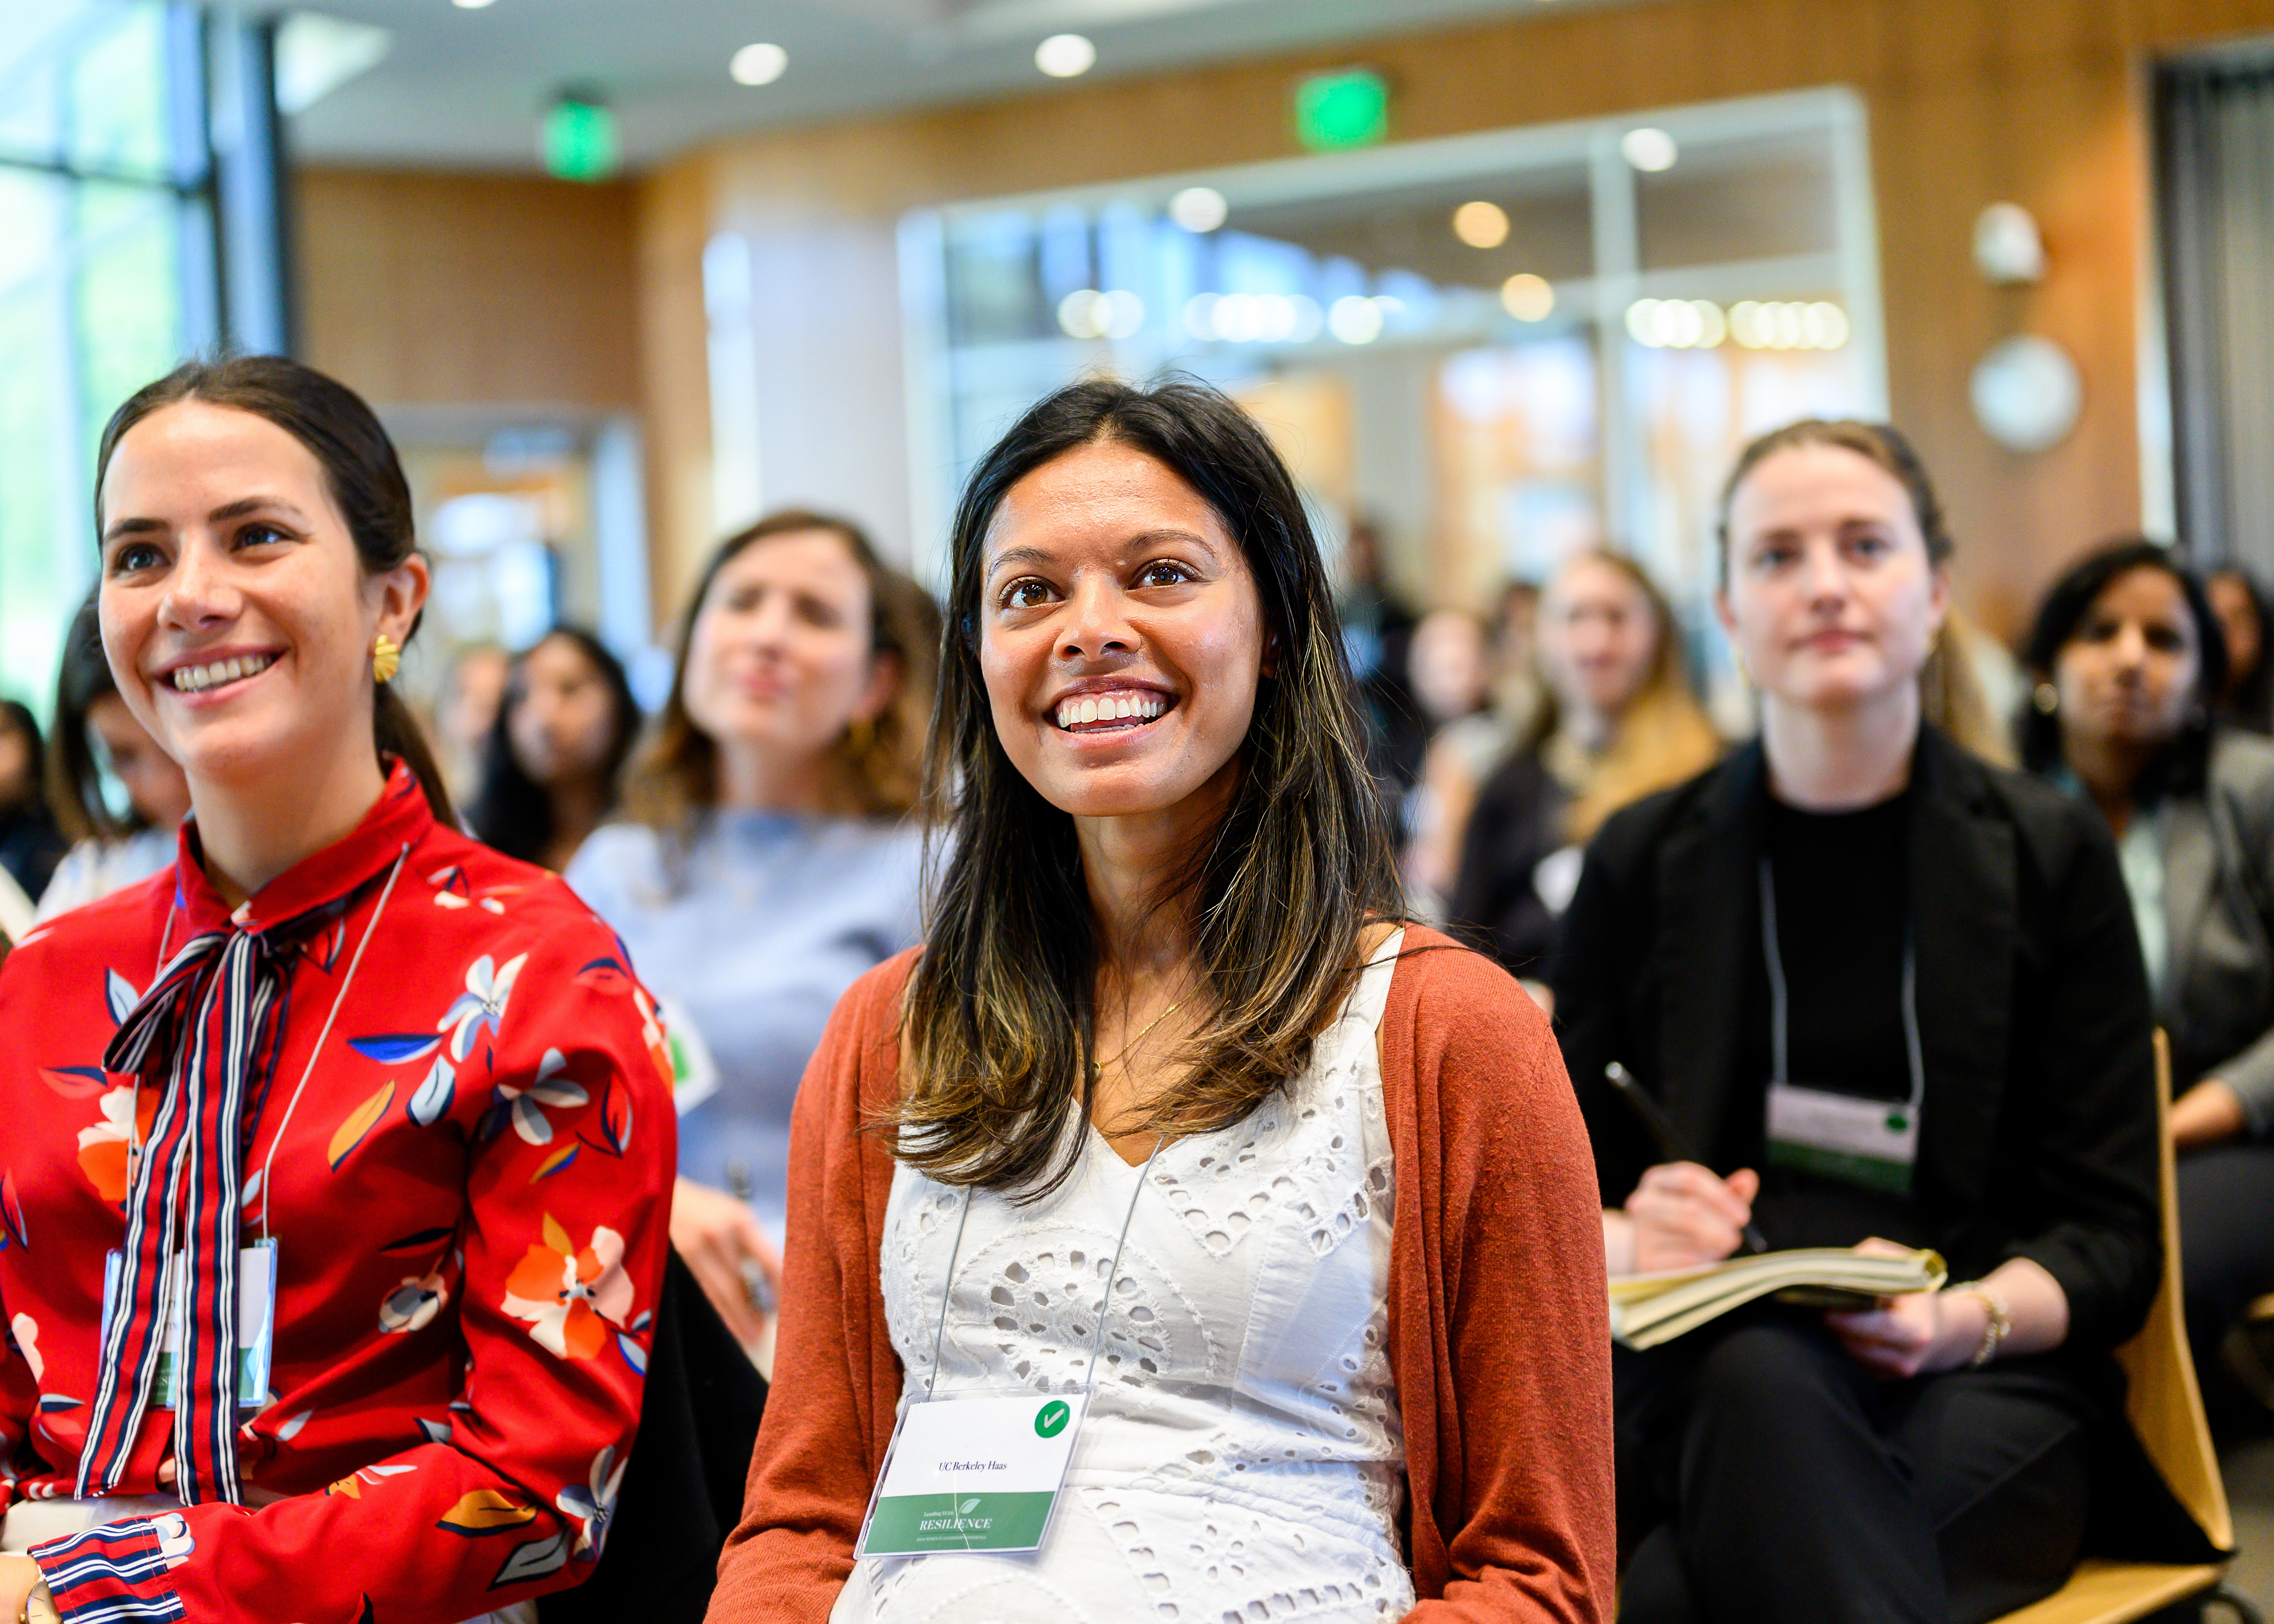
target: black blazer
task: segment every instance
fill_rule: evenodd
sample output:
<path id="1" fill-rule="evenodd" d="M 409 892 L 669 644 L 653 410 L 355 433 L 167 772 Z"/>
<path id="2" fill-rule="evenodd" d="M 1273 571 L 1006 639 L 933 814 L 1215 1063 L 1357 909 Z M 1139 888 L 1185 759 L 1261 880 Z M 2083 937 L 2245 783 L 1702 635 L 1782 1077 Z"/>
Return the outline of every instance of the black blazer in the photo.
<path id="1" fill-rule="evenodd" d="M 2071 1320 L 2067 1348 L 2083 1353 L 2113 1348 L 2141 1326 L 2162 1273 L 2150 997 L 2120 871 L 2105 827 L 2090 808 L 2031 779 L 1989 767 L 1929 728 L 1916 748 L 1908 858 L 1926 1086 L 1914 1193 L 1957 1278 L 1978 1276 L 2014 1255 L 2038 1261 L 2066 1290 Z M 1762 1079 L 1736 1077 L 1745 980 L 1761 951 L 1757 874 L 1768 801 L 1762 751 L 1755 742 L 1687 784 L 1622 811 L 1596 836 L 1564 925 L 1553 980 L 1558 1035 L 1593 1137 L 1605 1206 L 1620 1206 L 1659 1154 L 1603 1078 L 1608 1063 L 1620 1061 L 1662 1105 L 1686 1146 L 1721 1145 L 1733 1112 L 1762 1110 Z"/>
<path id="2" fill-rule="evenodd" d="M 1561 824 L 1570 795 L 1547 769 L 1536 749 L 1524 749 L 1507 757 L 1483 783 L 1464 833 L 1458 871 L 1445 907 L 1448 931 L 1492 957 L 1518 977 L 1545 977 L 1557 933 L 1557 917 L 1534 887 L 1534 873 L 1541 861 L 1567 844 Z"/>

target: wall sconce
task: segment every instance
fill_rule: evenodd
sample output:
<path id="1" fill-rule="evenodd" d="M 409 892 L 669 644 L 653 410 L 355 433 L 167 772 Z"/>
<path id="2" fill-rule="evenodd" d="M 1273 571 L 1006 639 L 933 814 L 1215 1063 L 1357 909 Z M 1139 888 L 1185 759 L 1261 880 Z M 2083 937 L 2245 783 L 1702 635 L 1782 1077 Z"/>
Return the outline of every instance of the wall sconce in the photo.
<path id="1" fill-rule="evenodd" d="M 1973 249 L 1976 266 L 1986 281 L 1997 285 L 2024 285 L 2040 282 L 2045 274 L 2045 252 L 2037 223 L 2028 210 L 2016 203 L 1997 202 L 1983 209 L 1974 223 Z"/>

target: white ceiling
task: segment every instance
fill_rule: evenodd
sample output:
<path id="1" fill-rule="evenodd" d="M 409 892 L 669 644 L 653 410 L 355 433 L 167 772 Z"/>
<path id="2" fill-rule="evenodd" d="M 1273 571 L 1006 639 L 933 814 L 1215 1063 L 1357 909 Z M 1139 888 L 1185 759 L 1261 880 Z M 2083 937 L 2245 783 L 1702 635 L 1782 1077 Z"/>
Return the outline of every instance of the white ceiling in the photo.
<path id="1" fill-rule="evenodd" d="M 1178 65 L 1348 42 L 1455 25 L 1466 19 L 1609 0 L 501 0 L 470 11 L 444 0 L 312 0 L 305 9 L 388 31 L 388 55 L 290 120 L 293 154 L 305 161 L 439 168 L 535 168 L 538 116 L 564 86 L 597 88 L 617 112 L 627 167 L 639 169 L 708 140 L 772 124 L 816 122 L 886 109 L 1064 90 L 1034 66 L 1035 45 L 1054 32 L 1081 32 L 1097 44 L 1098 63 L 1085 80 L 1160 71 Z M 787 72 L 771 86 L 742 87 L 726 71 L 734 49 L 758 40 L 781 44 L 790 55 Z"/>

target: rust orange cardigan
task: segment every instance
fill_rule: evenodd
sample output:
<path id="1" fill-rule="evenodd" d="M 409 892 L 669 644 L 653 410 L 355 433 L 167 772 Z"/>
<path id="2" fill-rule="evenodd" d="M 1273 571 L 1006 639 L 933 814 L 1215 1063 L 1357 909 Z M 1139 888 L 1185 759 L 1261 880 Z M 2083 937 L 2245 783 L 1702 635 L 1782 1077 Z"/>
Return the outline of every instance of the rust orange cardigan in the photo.
<path id="1" fill-rule="evenodd" d="M 1409 927 L 1379 1035 L 1396 1183 L 1389 1310 L 1390 1355 L 1403 1414 L 1408 1485 L 1407 1560 L 1416 1585 L 1416 1624 L 1527 1620 L 1597 1624 L 1611 1617 L 1615 1573 L 1610 1360 L 1600 1222 L 1590 1146 L 1547 1022 L 1505 972 L 1435 932 Z M 894 1425 L 903 1374 L 891 1343 L 877 1272 L 893 1165 L 882 1139 L 862 1125 L 898 1095 L 898 1021 L 914 950 L 875 969 L 845 994 L 809 1067 L 794 1108 L 785 1287 L 772 1387 L 748 1478 L 744 1516 L 724 1548 L 710 1621 L 824 1621 L 852 1567 L 851 1553 Z"/>

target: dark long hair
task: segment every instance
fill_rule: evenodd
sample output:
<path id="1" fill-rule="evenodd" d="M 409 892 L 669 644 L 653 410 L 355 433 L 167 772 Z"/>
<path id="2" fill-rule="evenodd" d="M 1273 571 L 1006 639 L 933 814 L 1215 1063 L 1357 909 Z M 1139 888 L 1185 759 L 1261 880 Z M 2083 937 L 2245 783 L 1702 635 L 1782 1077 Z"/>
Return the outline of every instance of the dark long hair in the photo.
<path id="1" fill-rule="evenodd" d="M 693 631 L 713 582 L 726 566 L 754 545 L 783 536 L 819 530 L 840 538 L 867 580 L 870 603 L 870 652 L 896 659 L 902 675 L 892 697 L 869 729 L 851 732 L 834 747 L 840 792 L 847 804 L 840 809 L 871 817 L 898 816 L 915 808 L 921 788 L 922 735 L 931 704 L 940 629 L 938 608 L 913 580 L 883 562 L 866 534 L 850 520 L 798 508 L 772 513 L 720 543 L 705 564 L 679 618 L 673 686 L 628 786 L 625 808 L 630 816 L 669 836 L 684 836 L 697 817 L 715 806 L 719 794 L 717 745 L 689 715 L 684 696 L 687 661 Z"/>
<path id="2" fill-rule="evenodd" d="M 521 697 L 518 686 L 527 660 L 545 643 L 561 639 L 575 647 L 598 674 L 609 694 L 609 742 L 597 772 L 606 791 L 606 810 L 614 808 L 624 764 L 636 741 L 642 717 L 622 664 L 589 629 L 564 623 L 553 628 L 515 660 L 512 677 L 485 741 L 479 787 L 466 816 L 477 838 L 505 854 L 530 862 L 540 862 L 558 831 L 552 795 L 531 777 L 520 761 L 510 734 L 511 719 Z"/>
<path id="3" fill-rule="evenodd" d="M 100 440 L 94 480 L 96 534 L 102 533 L 102 488 L 109 462 L 122 438 L 142 420 L 167 407 L 192 400 L 252 413 L 290 434 L 317 460 L 366 575 L 384 574 L 406 563 L 417 553 L 411 495 L 395 449 L 375 414 L 358 394 L 324 373 L 281 356 L 247 355 L 188 362 L 131 395 L 111 416 Z M 417 722 L 392 683 L 378 683 L 374 694 L 374 733 L 379 756 L 400 757 L 418 778 L 438 822 L 456 823 L 444 780 Z M 415 620 L 404 643 L 415 638 L 418 622 Z"/>
<path id="4" fill-rule="evenodd" d="M 16 700 L 0 697 L 0 732 L 12 732 L 21 734 L 26 741 L 27 760 L 31 778 L 25 807 L 35 817 L 44 817 L 49 811 L 45 792 L 46 774 L 42 733 L 35 716 L 27 706 Z M 0 810 L 14 809 L 0 802 Z"/>
<path id="5" fill-rule="evenodd" d="M 2220 577 L 2231 578 L 2242 587 L 2258 627 L 2258 652 L 2251 669 L 2240 674 L 2233 671 L 2233 651 L 2230 647 L 2228 680 L 2234 685 L 2232 694 L 2221 693 L 2221 715 L 2234 725 L 2263 733 L 2274 726 L 2274 608 L 2254 574 L 2239 564 L 2227 563 L 2204 572 L 2206 596 L 2210 584 Z"/>
<path id="6" fill-rule="evenodd" d="M 890 1121 L 897 1156 L 938 1180 L 1042 1196 L 1065 1178 L 1079 1149 L 1068 1124 L 1090 1109 L 1096 936 L 1073 823 L 1017 771 L 997 737 L 980 663 L 978 623 L 987 536 L 1008 492 L 1030 473 L 1073 449 L 1099 441 L 1126 445 L 1157 460 L 1202 496 L 1237 542 L 1254 578 L 1275 653 L 1258 690 L 1231 802 L 1214 837 L 1169 890 L 1191 901 L 1207 1019 L 1179 1055 L 1185 1075 L 1153 1105 L 1146 1128 L 1186 1134 L 1237 1123 L 1296 1075 L 1357 977 L 1367 923 L 1403 911 L 1323 562 L 1295 486 L 1262 430 L 1224 394 L 1195 381 L 1172 380 L 1148 390 L 1097 379 L 1065 387 L 1031 408 L 973 471 L 953 518 L 949 619 L 925 784 L 948 852 L 934 888 L 927 942 L 908 990 L 902 1100 Z"/>
<path id="7" fill-rule="evenodd" d="M 88 714 L 94 704 L 118 693 L 101 641 L 98 588 L 91 590 L 74 615 L 66 634 L 59 664 L 52 725 L 49 743 L 49 791 L 51 812 L 67 838 L 76 841 L 91 838 L 109 841 L 124 838 L 146 826 L 139 812 L 131 812 L 124 822 L 112 813 L 103 796 L 101 771 L 89 737 Z"/>
<path id="8" fill-rule="evenodd" d="M 2187 794 L 2200 790 L 2205 781 L 2213 733 L 2210 710 L 2226 680 L 2227 653 L 2223 630 L 2200 580 L 2168 547 L 2136 536 L 2105 543 L 2071 566 L 2046 591 L 2023 645 L 2020 659 L 2037 690 L 2051 684 L 2060 652 L 2074 637 L 2095 601 L 2118 577 L 2141 568 L 2160 571 L 2178 584 L 2195 627 L 2199 664 L 2195 700 L 2180 733 L 2146 770 L 2134 793 L 2143 802 L 2168 793 Z M 2059 769 L 2064 762 L 2062 725 L 2057 704 L 2049 710 L 2034 700 L 2021 713 L 2017 740 L 2022 764 L 2029 771 L 2045 775 Z"/>

